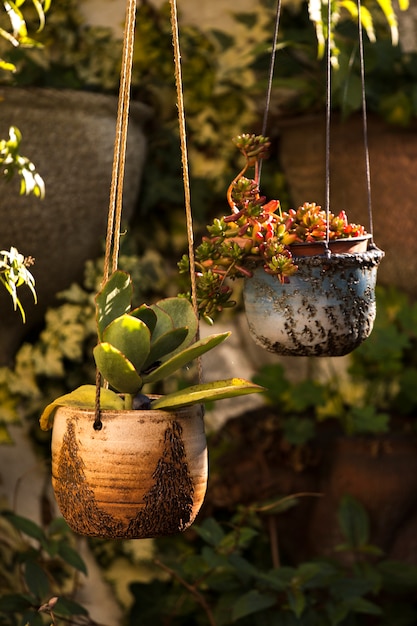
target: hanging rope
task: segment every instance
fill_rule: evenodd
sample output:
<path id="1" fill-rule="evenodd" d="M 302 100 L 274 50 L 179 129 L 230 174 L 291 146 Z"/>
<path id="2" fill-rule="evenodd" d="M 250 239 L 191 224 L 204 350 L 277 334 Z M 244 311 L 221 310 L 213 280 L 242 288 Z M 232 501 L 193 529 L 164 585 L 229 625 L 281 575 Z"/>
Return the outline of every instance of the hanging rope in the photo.
<path id="1" fill-rule="evenodd" d="M 264 136 L 266 135 L 268 121 L 270 109 L 271 97 L 276 55 L 279 27 L 281 12 L 281 0 L 277 0 L 274 35 L 273 38 L 270 62 L 268 78 L 268 82 L 266 98 L 261 134 Z M 258 169 L 258 186 L 260 183 L 261 174 L 263 162 L 261 159 Z"/>
<path id="2" fill-rule="evenodd" d="M 110 273 L 117 269 L 120 243 L 120 232 L 123 203 L 123 188 L 126 154 L 130 99 L 130 93 L 133 58 L 136 10 L 136 0 L 127 0 L 126 10 L 125 29 L 123 41 L 122 62 L 116 125 L 116 132 L 114 148 L 107 227 L 104 264 L 102 284 L 106 284 Z M 100 411 L 101 374 L 96 370 L 95 420 L 93 426 L 95 430 L 101 430 L 102 426 Z"/>
<path id="3" fill-rule="evenodd" d="M 178 15 L 177 10 L 176 0 L 170 0 L 171 12 L 171 24 L 174 54 L 175 76 L 177 95 L 177 101 L 181 152 L 183 179 L 185 205 L 189 261 L 190 266 L 191 296 L 192 302 L 195 313 L 198 317 L 196 277 L 194 247 L 193 223 L 192 216 L 190 186 L 188 162 L 187 137 L 186 128 L 181 65 L 181 57 L 179 37 Z M 199 383 L 201 383 L 203 378 L 201 357 L 197 361 Z M 199 331 L 197 331 L 197 339 L 199 335 Z"/>
<path id="4" fill-rule="evenodd" d="M 358 12 L 358 36 L 359 46 L 360 68 L 361 80 L 362 112 L 364 147 L 367 196 L 368 213 L 369 231 L 371 235 L 371 243 L 373 243 L 373 222 L 372 205 L 371 182 L 371 175 L 368 136 L 367 111 L 365 84 L 365 74 L 364 51 L 363 37 L 361 15 L 361 0 L 357 0 Z"/>
<path id="5" fill-rule="evenodd" d="M 330 234 L 329 229 L 330 199 L 330 141 L 331 119 L 331 57 L 332 53 L 331 44 L 331 20 L 332 16 L 331 5 L 331 1 L 328 1 L 327 24 L 327 38 L 326 61 L 326 104 L 325 127 L 325 201 L 326 223 L 326 235 L 325 246 L 326 254 L 330 256 L 329 241 Z"/>
<path id="6" fill-rule="evenodd" d="M 121 75 L 119 93 L 113 161 L 108 218 L 104 267 L 103 276 L 103 284 L 107 281 L 110 271 L 113 272 L 117 269 L 120 240 L 120 231 L 123 202 L 123 188 L 126 154 L 130 98 L 130 93 L 134 46 L 136 7 L 136 0 L 127 0 L 125 29 L 123 43 Z"/>

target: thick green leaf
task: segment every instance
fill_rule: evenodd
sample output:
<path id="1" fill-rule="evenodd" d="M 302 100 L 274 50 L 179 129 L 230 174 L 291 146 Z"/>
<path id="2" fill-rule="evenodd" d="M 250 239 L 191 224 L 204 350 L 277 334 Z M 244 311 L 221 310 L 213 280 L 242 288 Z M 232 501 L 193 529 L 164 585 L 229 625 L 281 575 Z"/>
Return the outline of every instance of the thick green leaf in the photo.
<path id="1" fill-rule="evenodd" d="M 212 349 L 226 339 L 230 334 L 230 332 L 213 335 L 196 342 L 184 350 L 176 354 L 165 362 L 159 367 L 148 374 L 143 376 L 144 383 L 151 383 L 166 378 L 201 355 Z"/>
<path id="2" fill-rule="evenodd" d="M 143 384 L 142 379 L 131 362 L 115 347 L 108 343 L 104 342 L 97 345 L 93 351 L 94 358 L 98 369 L 106 381 L 117 391 L 121 393 L 135 394 L 142 388 Z"/>
<path id="3" fill-rule="evenodd" d="M 130 277 L 127 273 L 120 271 L 116 271 L 110 277 L 100 292 L 96 295 L 96 314 L 99 340 L 101 340 L 103 335 L 104 330 L 113 320 L 126 313 L 130 310 L 133 291 Z"/>
<path id="4" fill-rule="evenodd" d="M 236 621 L 248 615 L 262 611 L 273 606 L 276 602 L 276 597 L 274 594 L 266 593 L 261 594 L 258 590 L 253 589 L 248 592 L 239 598 L 237 602 L 234 604 L 232 614 L 232 621 Z"/>
<path id="5" fill-rule="evenodd" d="M 167 298 L 159 301 L 156 306 L 169 314 L 173 322 L 174 328 L 183 327 L 188 327 L 188 334 L 183 343 L 181 349 L 188 347 L 192 342 L 196 336 L 198 328 L 198 318 L 195 313 L 192 304 L 186 298 L 177 297 Z"/>
<path id="6" fill-rule="evenodd" d="M 254 393 L 264 392 L 264 388 L 243 379 L 235 378 L 218 381 L 192 386 L 164 396 L 159 399 L 152 402 L 152 408 L 157 409 L 168 409 L 223 399 Z"/>
<path id="7" fill-rule="evenodd" d="M 162 335 L 171 330 L 175 328 L 173 321 L 170 315 L 157 305 L 155 304 L 150 307 L 155 314 L 157 319 L 155 327 L 152 333 L 152 343 Z"/>
<path id="8" fill-rule="evenodd" d="M 82 408 L 95 408 L 96 388 L 94 385 L 83 385 L 72 392 L 59 397 L 47 406 L 44 410 L 40 418 L 40 426 L 43 431 L 52 428 L 53 422 L 53 417 L 56 409 L 60 406 L 74 406 Z M 109 409 L 122 410 L 124 407 L 124 401 L 115 393 L 108 389 L 102 388 L 100 392 L 100 409 Z"/>
<path id="9" fill-rule="evenodd" d="M 187 326 L 182 328 L 177 328 L 162 335 L 153 343 L 148 357 L 143 368 L 145 369 L 156 362 L 171 354 L 177 347 L 181 345 L 188 334 L 188 330 Z"/>
<path id="10" fill-rule="evenodd" d="M 150 330 L 143 321 L 125 313 L 116 319 L 107 326 L 103 333 L 103 343 L 110 344 L 125 356 L 133 365 L 138 373 L 148 358 L 151 344 L 151 337 Z M 106 375 L 102 372 L 106 379 L 109 380 Z"/>
<path id="11" fill-rule="evenodd" d="M 129 314 L 138 319 L 142 320 L 146 325 L 149 329 L 152 335 L 157 322 L 157 317 L 154 311 L 148 305 L 144 304 L 139 307 L 132 310 Z"/>

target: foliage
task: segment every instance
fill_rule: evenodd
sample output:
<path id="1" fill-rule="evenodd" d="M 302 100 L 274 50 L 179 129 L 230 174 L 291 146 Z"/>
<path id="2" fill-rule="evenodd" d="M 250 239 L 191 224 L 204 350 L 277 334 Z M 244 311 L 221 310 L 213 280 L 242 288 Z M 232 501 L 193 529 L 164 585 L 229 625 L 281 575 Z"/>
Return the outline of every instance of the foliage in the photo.
<path id="1" fill-rule="evenodd" d="M 17 515 L 9 510 L 2 510 L 0 517 L 1 537 L 0 546 L 0 623 L 4 626 L 14 626 L 21 625 L 41 626 L 45 624 L 65 624 L 70 618 L 73 625 L 81 622 L 85 624 L 91 623 L 86 609 L 72 599 L 79 583 L 79 574 L 87 574 L 86 566 L 77 549 L 74 537 L 62 518 L 55 519 L 45 528 L 27 518 Z"/>
<path id="2" fill-rule="evenodd" d="M 361 384 L 363 389 L 363 403 L 377 407 L 381 410 L 405 417 L 413 415 L 417 407 L 417 361 L 416 357 L 417 341 L 417 303 L 410 300 L 408 296 L 393 288 L 385 288 L 377 287 L 377 315 L 373 332 L 368 340 L 360 347 L 352 353 L 352 361 L 349 370 L 354 385 Z"/>
<path id="3" fill-rule="evenodd" d="M 176 551 L 158 540 L 159 552 L 155 562 L 170 578 L 165 582 L 159 580 L 151 584 L 133 583 L 130 588 L 135 599 L 129 622 L 132 626 L 142 620 L 161 626 L 168 623 L 174 626 L 226 626 L 230 624 L 267 626 L 363 626 L 375 623 L 388 626 L 393 623 L 412 626 L 417 618 L 417 607 L 413 606 L 414 590 L 417 583 L 417 567 L 386 559 L 379 549 L 369 543 L 369 519 L 363 506 L 351 496 L 345 496 L 340 500 L 339 521 L 344 544 L 336 546 L 331 558 L 321 558 L 296 565 L 275 562 L 272 553 L 272 534 L 268 543 L 263 521 L 267 518 L 281 513 L 296 502 L 296 497 L 241 508 L 222 524 L 212 518 L 205 519 L 195 530 L 199 540 L 181 541 Z"/>
<path id="4" fill-rule="evenodd" d="M 95 369 L 91 354 L 97 339 L 94 298 L 99 288 L 103 270 L 103 260 L 99 259 L 95 262 L 87 262 L 83 284 L 75 284 L 57 296 L 58 304 L 46 312 L 44 323 L 37 337 L 22 345 L 16 354 L 14 367 L 0 367 L 0 441 L 8 441 L 7 425 L 19 421 L 19 415 L 35 426 L 44 406 L 58 396 L 68 393 L 73 389 L 86 382 L 93 384 L 95 380 Z M 137 306 L 144 298 L 155 299 L 169 290 L 169 276 L 161 258 L 154 252 L 140 257 L 130 253 L 130 245 L 125 237 L 120 258 L 120 266 L 133 276 L 135 284 L 134 301 Z M 33 435 L 36 441 L 40 438 L 39 428 L 35 427 Z"/>
<path id="5" fill-rule="evenodd" d="M 214 335 L 195 341 L 198 327 L 198 319 L 190 302 L 184 298 L 176 297 L 164 299 L 151 306 L 144 304 L 132 309 L 133 286 L 130 275 L 119 270 L 112 274 L 96 296 L 96 314 L 98 342 L 93 351 L 96 364 L 99 372 L 115 391 L 103 390 L 100 406 L 104 409 L 167 409 L 263 391 L 261 387 L 244 380 L 236 378 L 195 385 L 153 400 L 141 393 L 144 385 L 158 382 L 168 377 L 215 347 L 229 336 L 230 332 Z M 44 409 L 40 419 L 41 428 L 45 430 L 51 427 L 54 411 L 59 406 L 95 407 L 95 386 L 83 385 L 70 393 L 56 399 Z M 119 394 L 123 394 L 123 403 Z"/>
<path id="6" fill-rule="evenodd" d="M 5 13 L 10 23 L 7 29 L 0 26 L 0 38 L 9 44 L 16 48 L 21 46 L 30 48 L 38 46 L 40 43 L 29 36 L 25 17 L 22 11 L 23 8 L 27 9 L 27 5 L 23 6 L 26 0 L 21 0 L 15 3 L 7 0 L 3 0 L 2 4 Z M 49 10 L 50 4 L 50 0 L 32 0 L 31 4 L 35 11 L 38 22 L 37 30 L 41 31 L 45 24 L 45 13 Z M 0 69 L 10 72 L 16 71 L 16 66 L 8 60 L 0 58 Z"/>
<path id="7" fill-rule="evenodd" d="M 26 157 L 20 155 L 21 132 L 15 127 L 10 127 L 9 132 L 9 140 L 0 140 L 0 174 L 7 183 L 16 175 L 20 177 L 20 194 L 32 194 L 36 197 L 43 198 L 45 193 L 43 180 L 37 172 L 33 163 Z M 12 246 L 10 251 L 1 250 L 2 259 L 0 259 L 0 282 L 10 295 L 15 309 L 19 308 L 23 321 L 25 321 L 25 314 L 16 290 L 22 285 L 28 286 L 36 302 L 35 281 L 28 268 L 34 263 L 33 257 L 25 257 Z"/>
<path id="8" fill-rule="evenodd" d="M 32 194 L 36 197 L 43 198 L 45 193 L 43 180 L 37 172 L 33 163 L 26 157 L 20 154 L 21 132 L 13 125 L 9 130 L 9 139 L 0 139 L 0 175 L 5 181 L 9 181 L 17 175 L 20 179 L 20 194 Z M 25 314 L 16 290 L 22 285 L 27 285 L 31 291 L 36 302 L 36 295 L 33 276 L 28 269 L 33 263 L 31 256 L 26 258 L 12 246 L 9 251 L 1 250 L 2 259 L 0 261 L 0 282 L 11 296 L 15 311 L 18 307 L 24 322 Z M 16 4 L 4 1 L 3 6 L 10 22 L 11 31 L 0 27 L 0 40 L 17 47 L 21 46 L 32 47 L 38 44 L 29 37 L 24 16 L 21 10 L 24 0 Z M 32 0 L 39 20 L 39 31 L 43 28 L 46 11 L 49 7 L 49 0 Z M 16 68 L 13 63 L 0 59 L 0 70 L 7 72 L 14 72 Z"/>
<path id="9" fill-rule="evenodd" d="M 284 10 L 280 24 L 280 36 L 275 62 L 275 70 L 272 93 L 272 103 L 276 103 L 273 111 L 283 116 L 310 113 L 324 113 L 327 90 L 325 60 L 317 54 L 317 40 L 306 5 L 296 14 Z M 417 116 L 416 97 L 416 64 L 417 52 L 403 52 L 400 41 L 396 46 L 379 17 L 375 3 L 369 3 L 369 9 L 373 11 L 375 34 L 373 38 L 364 37 L 365 92 L 368 111 L 375 113 L 391 124 L 406 126 Z M 331 73 L 331 102 L 333 110 L 341 112 L 343 117 L 362 110 L 362 92 L 360 59 L 358 43 L 358 29 L 345 10 L 336 11 L 337 23 L 333 32 L 334 53 L 338 56 Z M 270 59 L 270 49 L 259 47 L 256 61 L 253 68 L 258 78 L 259 88 L 265 88 L 265 77 Z M 351 7 L 355 10 L 356 3 L 342 3 Z"/>
<path id="10" fill-rule="evenodd" d="M 2 250 L 0 254 L 3 258 L 0 259 L 0 282 L 5 288 L 10 295 L 15 309 L 19 308 L 23 321 L 25 321 L 25 313 L 17 293 L 17 289 L 24 284 L 28 286 L 33 296 L 36 303 L 36 294 L 34 284 L 34 278 L 28 269 L 34 262 L 31 257 L 24 258 L 15 248 L 11 246 L 10 251 Z"/>
<path id="11" fill-rule="evenodd" d="M 233 141 L 245 158 L 245 165 L 229 186 L 227 196 L 231 214 L 216 219 L 207 229 L 210 236 L 204 238 L 195 251 L 195 264 L 197 280 L 197 299 L 199 312 L 210 324 L 215 313 L 235 304 L 231 299 L 232 289 L 227 283 L 227 279 L 252 278 L 252 268 L 261 265 L 266 272 L 276 277 L 283 284 L 298 270 L 292 255 L 296 253 L 296 244 L 360 237 L 366 234 L 363 226 L 349 223 L 344 210 L 337 215 L 327 212 L 314 203 L 306 203 L 296 210 L 282 211 L 278 200 L 267 201 L 260 193 L 259 185 L 260 167 L 262 160 L 266 158 L 270 144 L 266 137 L 246 134 L 237 136 Z M 179 263 L 180 273 L 190 272 L 190 263 L 187 255 Z M 251 166 L 255 171 L 255 179 L 249 179 L 243 176 Z"/>
<path id="12" fill-rule="evenodd" d="M 348 2 L 341 0 L 332 0 L 330 6 L 330 29 L 328 17 L 329 5 L 323 0 L 308 0 L 308 6 L 310 19 L 314 25 L 318 44 L 318 57 L 323 58 L 329 31 L 330 31 L 330 44 L 333 64 L 338 66 L 338 51 L 334 34 L 338 24 L 343 17 L 347 14 L 353 19 L 357 21 L 359 16 L 358 5 L 354 2 Z M 399 37 L 398 28 L 398 21 L 391 0 L 376 0 L 389 26 L 393 45 L 397 45 Z M 364 4 L 360 11 L 361 25 L 366 32 L 369 40 L 373 43 L 376 41 L 376 33 L 374 25 L 373 12 Z M 399 0 L 399 6 L 400 10 L 407 10 L 409 5 L 409 0 Z"/>

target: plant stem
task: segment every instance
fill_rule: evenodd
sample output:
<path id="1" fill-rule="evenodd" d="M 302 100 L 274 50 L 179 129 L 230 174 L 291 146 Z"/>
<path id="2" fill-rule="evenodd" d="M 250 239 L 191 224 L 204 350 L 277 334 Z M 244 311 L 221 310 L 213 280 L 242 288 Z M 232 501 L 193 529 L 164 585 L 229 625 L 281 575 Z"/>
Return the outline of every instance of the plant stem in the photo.
<path id="1" fill-rule="evenodd" d="M 229 186 L 226 195 L 228 203 L 233 212 L 236 206 L 233 200 L 232 196 L 232 192 L 233 188 L 236 183 L 246 172 L 249 166 L 248 160 L 243 168 L 232 181 Z"/>
<path id="2" fill-rule="evenodd" d="M 273 567 L 275 568 L 279 568 L 281 564 L 279 551 L 278 532 L 277 521 L 275 516 L 271 515 L 269 518 L 269 531 L 271 547 L 271 552 Z"/>
<path id="3" fill-rule="evenodd" d="M 188 590 L 205 612 L 207 616 L 210 626 L 217 626 L 213 615 L 209 606 L 206 601 L 204 597 L 193 585 L 189 583 L 184 579 L 174 570 L 173 570 L 159 560 L 159 559 L 155 559 L 155 564 L 168 573 L 180 583 L 184 588 Z"/>

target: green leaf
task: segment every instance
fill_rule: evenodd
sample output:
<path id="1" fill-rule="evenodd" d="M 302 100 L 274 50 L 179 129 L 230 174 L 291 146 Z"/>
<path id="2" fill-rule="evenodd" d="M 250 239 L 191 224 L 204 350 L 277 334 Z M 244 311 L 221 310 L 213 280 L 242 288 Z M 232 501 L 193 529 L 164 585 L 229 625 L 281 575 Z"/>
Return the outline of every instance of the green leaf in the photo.
<path id="1" fill-rule="evenodd" d="M 33 598 L 27 594 L 19 594 L 7 594 L 0 596 L 0 612 L 4 614 L 9 614 L 17 612 L 21 612 L 31 607 L 33 602 Z"/>
<path id="2" fill-rule="evenodd" d="M 341 529 L 351 550 L 357 549 L 364 545 L 367 545 L 369 540 L 369 518 L 363 506 L 353 496 L 346 494 L 342 499 L 338 511 L 338 518 Z"/>
<path id="3" fill-rule="evenodd" d="M 374 603 L 364 598 L 357 598 L 349 603 L 351 610 L 355 612 L 360 613 L 371 615 L 382 615 L 382 611 L 381 607 Z"/>
<path id="4" fill-rule="evenodd" d="M 134 317 L 143 321 L 149 329 L 152 335 L 157 322 L 157 317 L 154 311 L 148 305 L 144 304 L 139 307 L 132 310 L 129 314 Z"/>
<path id="5" fill-rule="evenodd" d="M 248 592 L 239 598 L 233 607 L 232 614 L 232 620 L 233 622 L 246 616 L 262 611 L 275 605 L 277 600 L 275 595 L 268 593 L 261 593 L 254 589 Z"/>
<path id="6" fill-rule="evenodd" d="M 231 334 L 229 332 L 213 335 L 196 342 L 189 347 L 171 357 L 160 366 L 148 374 L 143 376 L 144 383 L 152 383 L 166 378 L 201 355 L 212 349 L 226 339 Z"/>
<path id="7" fill-rule="evenodd" d="M 133 289 L 130 276 L 126 273 L 121 271 L 116 271 L 110 277 L 100 292 L 96 295 L 96 315 L 99 339 L 101 340 L 103 335 L 104 329 L 115 319 L 128 312 L 131 307 L 131 301 L 133 293 Z"/>
<path id="8" fill-rule="evenodd" d="M 72 392 L 59 397 L 47 406 L 44 410 L 40 418 L 40 426 L 43 431 L 52 428 L 53 422 L 53 417 L 56 409 L 61 406 L 73 406 L 83 408 L 94 408 L 96 396 L 96 387 L 93 385 L 83 385 Z M 124 401 L 115 393 L 108 389 L 102 388 L 100 392 L 100 409 L 107 409 L 122 410 L 124 407 Z"/>
<path id="9" fill-rule="evenodd" d="M 155 305 L 169 315 L 173 322 L 174 328 L 183 327 L 188 327 L 188 333 L 186 338 L 185 338 L 181 348 L 185 348 L 190 345 L 196 336 L 198 328 L 198 318 L 195 313 L 192 304 L 186 298 L 176 297 L 162 299 Z"/>
<path id="10" fill-rule="evenodd" d="M 32 538 L 37 540 L 42 545 L 46 542 L 46 538 L 43 529 L 37 524 L 31 520 L 27 518 L 13 513 L 8 511 L 3 511 L 2 513 L 3 517 L 7 519 L 14 528 Z"/>
<path id="11" fill-rule="evenodd" d="M 172 331 L 175 327 L 173 321 L 170 315 L 161 308 L 155 304 L 150 307 L 155 314 L 157 319 L 155 327 L 152 333 L 152 341 L 154 341 L 167 332 Z"/>
<path id="12" fill-rule="evenodd" d="M 395 592 L 406 592 L 417 589 L 417 565 L 407 563 L 403 561 L 385 560 L 377 565 L 378 569 L 384 578 L 384 588 L 391 589 Z"/>
<path id="13" fill-rule="evenodd" d="M 283 423 L 283 434 L 287 442 L 293 445 L 301 445 L 312 439 L 315 434 L 315 424 L 313 419 L 298 417 L 300 416 L 292 416 L 285 419 Z"/>
<path id="14" fill-rule="evenodd" d="M 40 601 L 49 594 L 49 583 L 48 578 L 41 566 L 35 561 L 28 559 L 25 564 L 25 578 L 28 588 L 35 597 Z"/>
<path id="15" fill-rule="evenodd" d="M 225 536 L 225 532 L 219 523 L 213 518 L 206 518 L 201 525 L 197 525 L 193 526 L 196 533 L 208 544 L 216 548 L 221 542 Z"/>
<path id="16" fill-rule="evenodd" d="M 124 314 L 116 319 L 107 326 L 103 333 L 103 343 L 107 343 L 111 345 L 124 355 L 129 362 L 134 366 L 135 370 L 139 373 L 143 365 L 147 360 L 149 355 L 151 343 L 151 336 L 150 331 L 144 322 L 128 314 Z M 102 372 L 104 377 L 110 382 L 106 375 Z"/>
<path id="17" fill-rule="evenodd" d="M 287 592 L 288 599 L 291 610 L 293 611 L 297 618 L 300 618 L 305 609 L 306 605 L 306 597 L 302 590 L 298 586 L 294 585 Z"/>
<path id="18" fill-rule="evenodd" d="M 388 432 L 389 428 L 389 422 L 390 418 L 389 414 L 379 412 L 373 405 L 369 405 L 362 407 L 353 407 L 351 408 L 347 417 L 346 430 L 348 434 L 368 433 L 373 433 L 375 434 Z"/>
<path id="19" fill-rule="evenodd" d="M 98 369 L 102 375 L 114 389 L 121 393 L 135 394 L 142 388 L 143 384 L 142 379 L 131 362 L 116 348 L 108 343 L 101 343 L 94 347 L 93 354 Z"/>
<path id="20" fill-rule="evenodd" d="M 85 563 L 77 551 L 72 548 L 66 541 L 59 542 L 58 553 L 63 560 L 68 564 L 77 570 L 87 575 L 87 568 Z"/>
<path id="21" fill-rule="evenodd" d="M 69 617 L 75 615 L 82 615 L 87 616 L 88 612 L 86 609 L 76 602 L 67 598 L 60 596 L 57 602 L 54 607 L 54 614 L 61 617 Z"/>
<path id="22" fill-rule="evenodd" d="M 158 338 L 151 346 L 149 355 L 142 369 L 145 369 L 151 365 L 175 351 L 177 347 L 182 344 L 188 333 L 188 327 L 178 328 L 169 331 Z"/>
<path id="23" fill-rule="evenodd" d="M 44 622 L 41 615 L 38 611 L 34 609 L 29 609 L 31 610 L 25 611 L 22 615 L 20 623 L 26 626 L 44 626 Z"/>
<path id="24" fill-rule="evenodd" d="M 159 399 L 152 402 L 152 409 L 169 409 L 201 403 L 235 397 L 252 393 L 259 393 L 264 391 L 263 388 L 243 379 L 235 378 L 192 386 L 164 396 Z"/>

